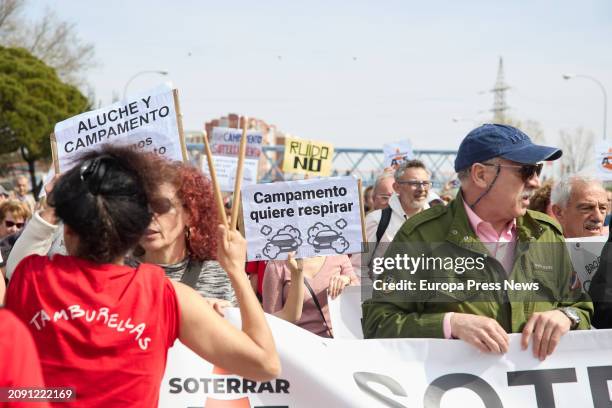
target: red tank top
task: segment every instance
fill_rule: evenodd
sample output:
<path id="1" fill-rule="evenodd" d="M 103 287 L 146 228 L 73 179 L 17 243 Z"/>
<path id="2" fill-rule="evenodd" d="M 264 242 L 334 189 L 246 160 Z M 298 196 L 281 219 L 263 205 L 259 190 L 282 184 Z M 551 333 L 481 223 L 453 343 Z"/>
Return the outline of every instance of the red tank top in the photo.
<path id="1" fill-rule="evenodd" d="M 75 387 L 77 402 L 56 404 L 62 407 L 156 407 L 158 402 L 160 385 L 165 368 L 167 351 L 178 336 L 180 311 L 173 286 L 158 266 L 143 263 L 137 268 L 111 264 L 98 264 L 75 257 L 56 255 L 51 259 L 44 256 L 32 255 L 22 260 L 15 270 L 8 287 L 6 307 L 13 311 L 28 327 L 39 352 L 46 387 Z"/>

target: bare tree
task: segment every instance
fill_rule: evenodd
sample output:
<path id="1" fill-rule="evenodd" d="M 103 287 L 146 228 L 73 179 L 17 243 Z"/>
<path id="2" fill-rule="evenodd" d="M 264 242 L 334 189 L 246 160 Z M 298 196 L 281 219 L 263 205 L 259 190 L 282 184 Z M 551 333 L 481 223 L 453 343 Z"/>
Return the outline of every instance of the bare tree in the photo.
<path id="1" fill-rule="evenodd" d="M 23 0 L 0 0 L 0 38 L 4 38 L 12 33 L 16 30 L 18 17 L 22 8 L 24 4 Z"/>
<path id="2" fill-rule="evenodd" d="M 50 66 L 54 68 L 62 80 L 77 86 L 84 86 L 83 74 L 90 68 L 95 65 L 94 58 L 94 48 L 92 44 L 84 43 L 76 33 L 75 25 L 62 21 L 50 10 L 46 10 L 41 20 L 36 22 L 25 21 L 21 16 L 21 12 L 25 5 L 27 0 L 0 0 L 0 44 L 10 47 L 19 47 L 24 48 Z"/>
<path id="3" fill-rule="evenodd" d="M 594 134 L 591 130 L 586 130 L 581 126 L 572 131 L 564 130 L 560 130 L 560 137 L 561 147 L 563 151 L 563 155 L 561 159 L 562 169 L 562 173 L 567 174 L 574 174 L 580 172 L 588 165 L 592 155 L 594 140 Z"/>

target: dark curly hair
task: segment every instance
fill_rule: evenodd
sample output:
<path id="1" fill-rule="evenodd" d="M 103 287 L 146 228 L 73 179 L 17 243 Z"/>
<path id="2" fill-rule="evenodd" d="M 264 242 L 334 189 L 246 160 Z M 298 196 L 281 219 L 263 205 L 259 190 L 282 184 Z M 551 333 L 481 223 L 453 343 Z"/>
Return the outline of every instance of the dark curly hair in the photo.
<path id="1" fill-rule="evenodd" d="M 111 263 L 124 255 L 136 245 L 151 221 L 147 192 L 152 187 L 146 176 L 150 171 L 153 155 L 140 153 L 130 148 L 122 147 L 104 146 L 99 151 L 85 153 L 78 158 L 75 166 L 60 177 L 49 196 L 49 205 L 53 206 L 58 217 L 79 236 L 76 256 L 99 263 Z"/>

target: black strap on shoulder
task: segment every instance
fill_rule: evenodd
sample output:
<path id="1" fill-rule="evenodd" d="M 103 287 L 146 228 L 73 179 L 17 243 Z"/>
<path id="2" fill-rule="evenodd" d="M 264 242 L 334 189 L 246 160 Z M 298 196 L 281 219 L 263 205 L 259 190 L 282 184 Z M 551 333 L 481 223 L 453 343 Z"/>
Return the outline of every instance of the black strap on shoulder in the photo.
<path id="1" fill-rule="evenodd" d="M 180 281 L 191 288 L 196 289 L 197 283 L 199 279 L 201 268 L 196 267 L 192 267 L 192 261 L 190 258 L 187 264 L 186 268 L 181 277 Z"/>
<path id="2" fill-rule="evenodd" d="M 388 206 L 382 210 L 381 217 L 381 218 L 378 225 L 376 233 L 376 243 L 378 246 L 378 244 L 381 240 L 390 222 L 392 213 L 392 210 L 390 206 Z"/>
<path id="3" fill-rule="evenodd" d="M 331 339 L 333 336 L 330 328 L 326 320 L 323 312 L 319 302 L 312 288 L 305 277 L 304 278 L 304 283 L 310 294 L 316 306 L 319 311 L 324 325 Z"/>
<path id="4" fill-rule="evenodd" d="M 370 268 L 374 258 L 374 254 L 375 254 L 381 240 L 390 222 L 392 214 L 392 210 L 390 206 L 388 206 L 381 211 L 381 217 L 379 221 L 376 233 L 376 242 L 373 250 L 371 253 L 370 259 L 368 263 L 368 268 Z M 369 269 L 368 274 L 372 275 L 371 274 L 371 269 Z"/>

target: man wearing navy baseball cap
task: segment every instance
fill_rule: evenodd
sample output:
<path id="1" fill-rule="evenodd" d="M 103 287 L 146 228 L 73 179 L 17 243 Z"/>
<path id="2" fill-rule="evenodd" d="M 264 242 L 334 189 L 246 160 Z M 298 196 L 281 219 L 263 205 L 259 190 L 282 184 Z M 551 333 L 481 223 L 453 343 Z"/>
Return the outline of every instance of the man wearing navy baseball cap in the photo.
<path id="1" fill-rule="evenodd" d="M 558 223 L 544 214 L 528 210 L 530 197 L 540 185 L 539 177 L 544 161 L 558 159 L 562 154 L 561 149 L 533 144 L 529 137 L 517 128 L 495 124 L 485 124 L 471 131 L 461 142 L 454 165 L 462 187 L 456 198 L 447 206 L 437 206 L 416 215 L 405 222 L 385 255 L 386 259 L 406 254 L 424 258 L 419 266 L 409 271 L 397 266 L 387 268 L 380 276 L 381 281 L 394 283 L 412 281 L 417 289 L 394 292 L 388 284 L 385 290 L 377 290 L 385 285 L 375 283 L 372 299 L 363 303 L 363 329 L 366 338 L 398 337 L 426 337 L 459 338 L 486 352 L 503 353 L 508 350 L 508 333 L 522 333 L 522 345 L 525 350 L 531 341 L 534 356 L 543 360 L 554 351 L 562 335 L 571 329 L 589 329 L 593 305 L 579 287 L 571 286 L 573 270 Z M 452 259 L 455 266 L 424 267 L 432 259 Z M 433 281 L 438 284 L 429 298 L 418 292 L 425 280 L 426 288 Z M 416 244 L 425 249 L 419 254 L 409 253 Z M 451 289 L 463 288 L 459 293 Z"/>

